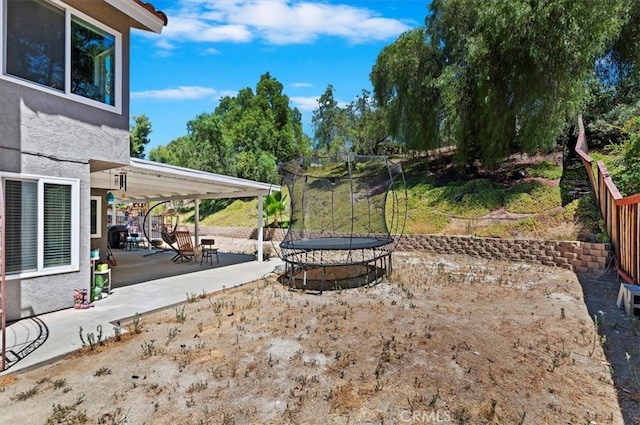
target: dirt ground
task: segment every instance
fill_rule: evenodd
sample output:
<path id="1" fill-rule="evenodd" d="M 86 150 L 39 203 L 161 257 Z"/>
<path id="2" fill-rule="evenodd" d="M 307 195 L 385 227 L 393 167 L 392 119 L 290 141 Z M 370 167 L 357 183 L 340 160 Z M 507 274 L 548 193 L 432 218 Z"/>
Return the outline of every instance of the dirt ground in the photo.
<path id="1" fill-rule="evenodd" d="M 111 340 L 32 371 L 6 376 L 0 380 L 0 422 L 8 424 L 315 424 L 414 423 L 502 424 L 640 424 L 640 339 L 637 319 L 631 320 L 615 307 L 618 283 L 613 275 L 583 276 L 562 269 L 457 256 L 439 256 L 415 253 L 395 253 L 393 274 L 389 279 L 373 286 L 326 291 L 321 295 L 303 291 L 292 291 L 278 282 L 276 275 L 218 294 L 190 294 L 182 305 L 142 317 L 121 327 L 129 331 L 117 340 L 113 330 L 104 330 Z"/>

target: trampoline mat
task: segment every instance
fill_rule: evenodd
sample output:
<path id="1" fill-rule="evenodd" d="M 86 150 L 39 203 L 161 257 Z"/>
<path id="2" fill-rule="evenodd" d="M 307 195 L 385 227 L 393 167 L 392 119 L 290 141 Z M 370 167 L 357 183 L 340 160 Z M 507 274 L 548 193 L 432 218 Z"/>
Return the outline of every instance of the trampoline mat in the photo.
<path id="1" fill-rule="evenodd" d="M 281 242 L 280 247 L 284 249 L 289 249 L 306 250 L 310 251 L 315 250 L 338 250 L 371 249 L 381 247 L 389 244 L 393 242 L 393 238 L 387 237 L 330 237 L 326 238 L 318 238 L 292 241 L 288 240 Z"/>

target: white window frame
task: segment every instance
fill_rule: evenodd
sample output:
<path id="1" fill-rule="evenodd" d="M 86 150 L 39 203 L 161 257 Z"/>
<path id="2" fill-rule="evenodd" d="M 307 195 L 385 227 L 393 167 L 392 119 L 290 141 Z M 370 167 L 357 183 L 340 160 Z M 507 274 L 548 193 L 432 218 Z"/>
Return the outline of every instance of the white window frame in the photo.
<path id="1" fill-rule="evenodd" d="M 38 225 L 36 230 L 37 236 L 37 270 L 11 273 L 6 274 L 6 280 L 12 280 L 66 273 L 79 271 L 80 209 L 80 183 L 79 179 L 62 178 L 23 174 L 0 172 L 0 184 L 4 184 L 4 180 L 16 180 L 36 182 L 38 186 L 37 200 L 38 206 Z M 55 184 L 71 186 L 71 233 L 70 237 L 71 241 L 71 264 L 63 266 L 44 268 L 44 184 Z M 7 232 L 12 231 L 7 228 Z"/>
<path id="2" fill-rule="evenodd" d="M 96 215 L 95 219 L 96 225 L 96 232 L 91 234 L 91 238 L 102 238 L 102 197 L 98 196 L 90 196 L 90 204 L 96 201 Z M 91 225 L 91 220 L 93 220 L 93 217 L 90 217 L 90 227 Z M 92 214 L 91 204 L 90 206 L 90 214 Z M 91 228 L 90 231 L 91 233 Z"/>
<path id="3" fill-rule="evenodd" d="M 65 32 L 66 36 L 65 51 L 65 88 L 64 92 L 7 74 L 5 65 L 7 48 L 5 35 L 7 1 L 0 0 L 0 79 L 8 81 L 56 96 L 65 98 L 83 104 L 119 114 L 122 113 L 122 44 L 122 34 L 85 14 L 73 8 L 59 0 L 45 0 L 43 1 L 62 9 L 65 13 Z M 71 84 L 71 39 L 70 35 L 72 14 L 77 17 L 93 25 L 115 37 L 115 58 L 116 62 L 114 91 L 115 101 L 113 106 L 75 94 L 70 92 Z"/>

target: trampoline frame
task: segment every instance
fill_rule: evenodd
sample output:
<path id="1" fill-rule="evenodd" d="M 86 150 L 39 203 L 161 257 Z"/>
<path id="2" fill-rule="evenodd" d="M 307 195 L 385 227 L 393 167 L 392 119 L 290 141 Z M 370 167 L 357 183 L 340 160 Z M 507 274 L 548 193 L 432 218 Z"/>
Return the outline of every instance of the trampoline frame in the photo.
<path id="1" fill-rule="evenodd" d="M 294 242 L 285 240 L 281 244 L 282 258 L 285 263 L 284 275 L 289 277 L 289 288 L 291 289 L 296 273 L 303 272 L 303 288 L 307 283 L 307 271 L 316 268 L 321 268 L 323 276 L 320 289 L 322 294 L 326 278 L 326 269 L 332 267 L 345 267 L 359 265 L 371 266 L 374 271 L 374 283 L 384 276 L 388 278 L 392 271 L 392 254 L 394 243 L 394 238 L 348 237 L 342 238 L 324 238 L 308 239 Z M 342 241 L 342 246 L 336 244 L 338 239 Z M 384 271 L 379 277 L 378 270 Z"/>

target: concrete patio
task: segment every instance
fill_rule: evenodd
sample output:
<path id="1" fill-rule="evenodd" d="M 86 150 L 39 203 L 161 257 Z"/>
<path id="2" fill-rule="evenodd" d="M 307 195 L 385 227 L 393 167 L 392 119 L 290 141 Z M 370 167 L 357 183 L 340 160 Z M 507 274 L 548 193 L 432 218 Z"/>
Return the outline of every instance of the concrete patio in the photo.
<path id="1" fill-rule="evenodd" d="M 7 368 L 0 375 L 29 370 L 54 361 L 82 347 L 79 335 L 79 327 L 88 330 L 94 330 L 101 324 L 106 336 L 112 336 L 115 323 L 134 317 L 138 313 L 142 315 L 186 302 L 188 295 L 210 293 L 237 286 L 253 281 L 280 269 L 283 263 L 277 258 L 262 262 L 255 262 L 252 255 L 220 252 L 218 264 L 214 258 L 212 263 L 189 262 L 177 263 L 171 261 L 173 252 L 164 252 L 151 255 L 148 250 L 130 251 L 114 250 L 117 265 L 112 268 L 113 290 L 109 296 L 94 302 L 92 307 L 85 309 L 66 309 L 10 323 L 7 328 Z"/>

